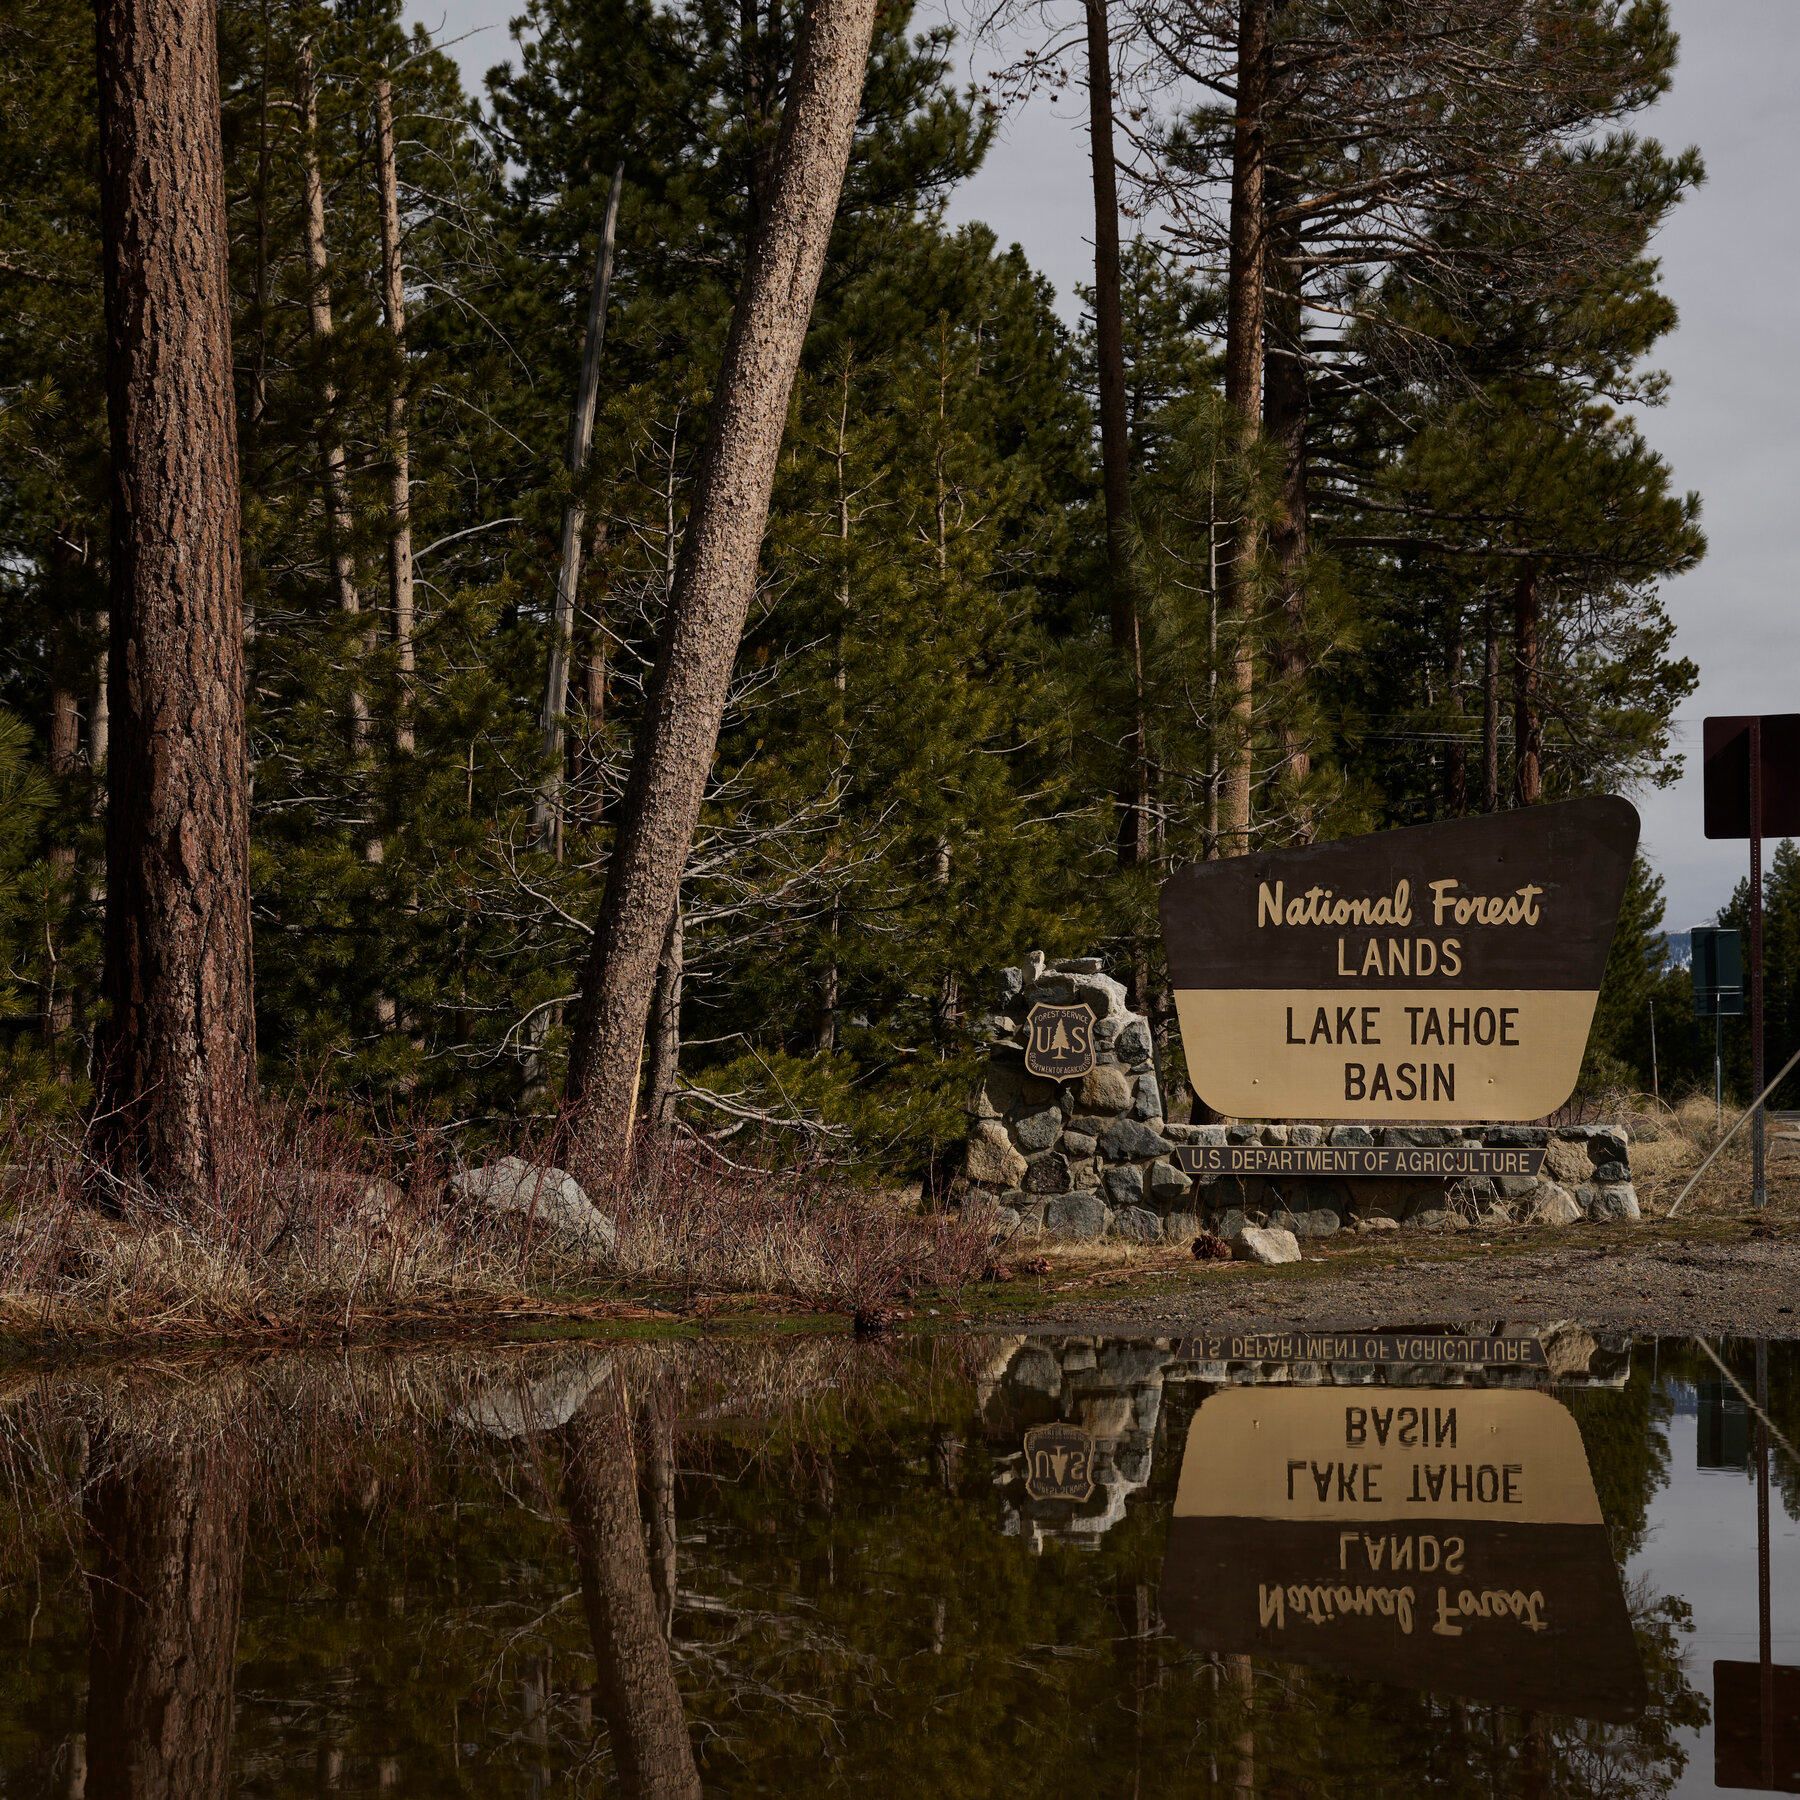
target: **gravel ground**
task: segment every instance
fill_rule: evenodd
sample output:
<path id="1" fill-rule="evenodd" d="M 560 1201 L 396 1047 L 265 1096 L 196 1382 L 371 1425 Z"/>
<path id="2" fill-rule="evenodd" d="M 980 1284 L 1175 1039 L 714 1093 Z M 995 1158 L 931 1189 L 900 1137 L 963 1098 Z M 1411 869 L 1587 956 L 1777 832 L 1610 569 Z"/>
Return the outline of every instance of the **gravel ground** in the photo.
<path id="1" fill-rule="evenodd" d="M 1800 1337 L 1800 1236 L 1789 1229 L 1774 1237 L 1729 1243 L 1613 1237 L 1603 1244 L 1566 1241 L 1543 1247 L 1458 1248 L 1454 1254 L 1436 1255 L 1424 1245 L 1400 1258 L 1352 1253 L 1280 1268 L 1216 1264 L 1095 1275 L 1079 1285 L 1055 1284 L 1027 1314 L 1001 1303 L 983 1324 L 1184 1334 L 1201 1329 L 1366 1328 L 1496 1320 L 1542 1323 L 1560 1320 L 1664 1334 Z"/>

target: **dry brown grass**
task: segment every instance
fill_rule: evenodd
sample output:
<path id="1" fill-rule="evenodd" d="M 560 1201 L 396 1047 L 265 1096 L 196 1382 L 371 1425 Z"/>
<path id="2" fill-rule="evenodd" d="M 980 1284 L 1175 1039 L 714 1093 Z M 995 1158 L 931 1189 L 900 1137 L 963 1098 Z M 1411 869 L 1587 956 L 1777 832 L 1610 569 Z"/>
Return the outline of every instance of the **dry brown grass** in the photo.
<path id="1" fill-rule="evenodd" d="M 16 1118 L 0 1122 L 0 1335 L 307 1337 L 448 1324 L 556 1308 L 630 1312 L 647 1291 L 667 1306 L 746 1292 L 847 1312 L 879 1307 L 906 1289 L 959 1286 L 978 1277 L 993 1240 L 985 1214 L 928 1216 L 872 1202 L 828 1171 L 742 1171 L 694 1148 L 661 1147 L 590 1196 L 617 1224 L 616 1252 L 604 1256 L 567 1247 L 533 1221 L 491 1213 L 456 1194 L 451 1146 L 424 1133 L 360 1138 L 319 1107 L 295 1105 L 271 1114 L 240 1178 L 199 1211 L 176 1215 L 145 1191 L 112 1189 L 94 1204 L 92 1168 L 79 1139 Z"/>

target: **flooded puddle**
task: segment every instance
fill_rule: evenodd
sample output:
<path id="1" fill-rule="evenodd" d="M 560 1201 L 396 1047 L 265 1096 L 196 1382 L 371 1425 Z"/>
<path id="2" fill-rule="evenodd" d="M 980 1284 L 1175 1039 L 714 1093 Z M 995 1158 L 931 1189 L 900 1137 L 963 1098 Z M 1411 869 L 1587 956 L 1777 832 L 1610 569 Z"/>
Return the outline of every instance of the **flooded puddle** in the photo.
<path id="1" fill-rule="evenodd" d="M 1800 1435 L 1800 1345 L 1632 1340 L 1564 1331 L 1552 1338 L 1136 1339 L 1041 1337 L 575 1344 L 79 1371 L 0 1381 L 0 1794 L 812 1795 L 1637 1796 L 1800 1790 L 1800 1474 L 1781 1443 Z"/>

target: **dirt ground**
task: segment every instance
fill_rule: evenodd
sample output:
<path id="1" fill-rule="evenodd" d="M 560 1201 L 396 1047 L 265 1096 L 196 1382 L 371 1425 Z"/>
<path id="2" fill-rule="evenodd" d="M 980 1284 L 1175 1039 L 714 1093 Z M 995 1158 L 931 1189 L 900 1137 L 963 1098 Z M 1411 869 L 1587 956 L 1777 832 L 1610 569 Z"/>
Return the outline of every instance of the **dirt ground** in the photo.
<path id="1" fill-rule="evenodd" d="M 1048 1253 L 1048 1271 L 1027 1275 L 1035 1247 L 1021 1247 L 1013 1280 L 986 1285 L 971 1309 L 985 1325 L 1179 1335 L 1206 1329 L 1367 1328 L 1494 1321 L 1545 1322 L 1567 1319 L 1595 1327 L 1660 1333 L 1800 1337 L 1800 1145 L 1775 1142 L 1798 1129 L 1795 1120 L 1772 1121 L 1766 1210 L 1750 1210 L 1750 1159 L 1743 1139 L 1729 1145 L 1672 1219 L 1669 1211 L 1710 1143 L 1711 1106 L 1691 1103 L 1658 1143 L 1632 1143 L 1633 1170 L 1644 1215 L 1642 1223 L 1362 1237 L 1349 1233 L 1304 1243 L 1302 1263 L 1280 1266 L 1195 1261 L 1183 1250 L 1131 1251 L 1104 1245 Z"/>

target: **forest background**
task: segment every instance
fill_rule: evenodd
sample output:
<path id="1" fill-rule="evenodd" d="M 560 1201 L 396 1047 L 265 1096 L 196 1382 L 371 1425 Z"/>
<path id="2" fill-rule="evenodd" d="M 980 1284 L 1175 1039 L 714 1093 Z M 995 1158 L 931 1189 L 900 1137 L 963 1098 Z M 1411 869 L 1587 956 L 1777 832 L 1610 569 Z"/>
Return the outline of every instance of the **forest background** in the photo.
<path id="1" fill-rule="evenodd" d="M 950 1166 L 993 975 L 1028 948 L 1105 954 L 1152 1016 L 1175 1104 L 1185 1081 L 1155 930 L 1155 885 L 1185 860 L 1674 779 L 1669 718 L 1696 672 L 1674 653 L 1657 586 L 1704 553 L 1697 512 L 1632 422 L 1662 389 L 1646 358 L 1675 321 L 1649 246 L 1701 167 L 1627 128 L 1672 78 L 1677 47 L 1662 5 L 1611 0 L 1428 0 L 1406 7 L 1180 4 L 1049 11 L 1014 83 L 1082 80 L 1126 225 L 1152 203 L 1173 228 L 1127 244 L 1072 333 L 1021 252 L 941 211 L 987 150 L 999 96 L 954 89 L 949 31 L 882 13 L 846 186 L 790 416 L 751 621 L 652 1016 L 646 1118 L 743 1141 L 774 1128 L 895 1174 Z M 538 0 L 512 66 L 471 101 L 450 61 L 388 4 L 227 4 L 219 10 L 243 497 L 259 1043 L 266 1082 L 503 1138 L 557 1107 L 567 1032 L 746 244 L 769 174 L 796 28 L 792 5 Z M 99 1006 L 108 492 L 92 15 L 67 0 L 28 0 L 0 29 L 0 1014 L 0 1091 L 52 1112 L 84 1105 Z M 1637 867 L 1583 1073 L 1585 1091 L 1651 1083 L 1650 1001 L 1664 1095 L 1710 1078 L 1711 1040 L 1662 954 L 1660 884 Z M 1785 845 L 1769 890 L 1769 1053 L 1800 1043 L 1800 859 Z M 623 170 L 591 450 L 572 454 L 570 422 L 614 171 Z M 1244 204 L 1243 28 L 1265 22 L 1258 193 Z M 566 685 L 551 678 L 555 597 L 566 566 L 575 622 Z M 1748 1043 L 1731 1025 L 1727 1076 L 1746 1085 Z"/>

